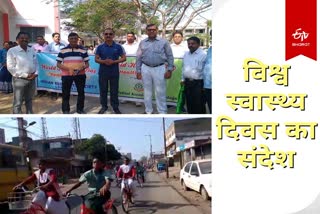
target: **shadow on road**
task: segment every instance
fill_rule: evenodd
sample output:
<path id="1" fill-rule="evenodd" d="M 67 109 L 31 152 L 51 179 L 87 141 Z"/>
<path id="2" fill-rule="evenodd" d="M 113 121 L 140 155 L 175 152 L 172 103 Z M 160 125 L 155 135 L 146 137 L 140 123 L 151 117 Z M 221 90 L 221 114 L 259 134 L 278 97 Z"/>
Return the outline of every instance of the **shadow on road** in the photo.
<path id="1" fill-rule="evenodd" d="M 145 181 L 145 183 L 163 183 L 160 181 Z"/>
<path id="2" fill-rule="evenodd" d="M 174 210 L 182 207 L 186 207 L 191 206 L 189 207 L 194 207 L 194 205 L 192 205 L 189 203 L 163 203 L 155 201 L 142 200 L 138 200 L 134 202 L 136 203 L 130 207 L 129 213 L 155 213 L 159 211 L 160 210 L 172 210 L 174 214 Z"/>
<path id="3" fill-rule="evenodd" d="M 162 187 L 160 188 L 165 187 L 170 187 L 172 186 L 163 184 L 159 185 L 150 185 L 147 183 L 146 182 L 143 186 L 143 188 L 157 188 Z M 138 188 L 142 188 L 139 186 L 135 187 Z"/>

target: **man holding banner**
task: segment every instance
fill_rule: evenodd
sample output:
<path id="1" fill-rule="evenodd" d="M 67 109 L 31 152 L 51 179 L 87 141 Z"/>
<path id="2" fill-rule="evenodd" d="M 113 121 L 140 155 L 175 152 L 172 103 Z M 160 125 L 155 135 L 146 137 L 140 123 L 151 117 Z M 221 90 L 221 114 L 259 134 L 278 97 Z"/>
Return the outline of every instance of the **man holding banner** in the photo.
<path id="1" fill-rule="evenodd" d="M 85 69 L 89 67 L 89 58 L 86 50 L 78 45 L 78 40 L 79 36 L 75 33 L 70 33 L 68 36 L 69 45 L 61 50 L 58 55 L 56 61 L 57 59 L 57 67 L 61 69 L 62 73 L 62 108 L 63 114 L 70 114 L 70 104 L 69 106 L 70 92 L 74 81 L 77 88 L 78 95 L 77 104 L 77 110 L 76 110 L 78 114 L 85 114 L 84 107 L 85 94 L 84 91 L 86 79 Z"/>

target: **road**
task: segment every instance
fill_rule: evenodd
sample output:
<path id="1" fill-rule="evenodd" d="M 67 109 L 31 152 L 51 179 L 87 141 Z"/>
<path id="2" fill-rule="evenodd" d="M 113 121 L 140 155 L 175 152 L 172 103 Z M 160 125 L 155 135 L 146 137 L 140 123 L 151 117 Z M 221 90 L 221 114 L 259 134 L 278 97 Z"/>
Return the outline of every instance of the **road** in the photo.
<path id="1" fill-rule="evenodd" d="M 186 200 L 177 192 L 169 185 L 163 181 L 161 179 L 155 172 L 149 172 L 146 178 L 146 182 L 143 188 L 137 187 L 136 190 L 135 204 L 131 207 L 129 213 L 132 214 L 140 213 L 141 214 L 151 214 L 155 213 L 160 214 L 169 214 L 173 213 L 178 214 L 189 214 L 202 213 L 199 209 L 192 205 Z M 123 214 L 124 213 L 121 207 L 120 189 L 114 186 L 116 184 L 112 184 L 111 190 L 112 196 L 115 200 L 115 204 L 117 207 L 119 214 Z M 84 194 L 87 192 L 85 184 L 83 185 L 76 190 L 72 191 L 77 194 Z"/>
<path id="2" fill-rule="evenodd" d="M 156 172 L 149 172 L 146 177 L 146 183 L 144 183 L 144 187 L 142 188 L 137 185 L 136 190 L 135 204 L 130 207 L 129 214 L 171 214 L 202 214 L 201 210 L 196 207 L 195 205 L 191 205 L 184 197 L 165 182 L 164 182 Z M 120 188 L 116 187 L 114 182 L 111 188 L 111 197 L 115 199 L 115 205 L 117 208 L 119 214 L 124 214 L 121 205 Z M 87 185 L 84 184 L 72 192 L 79 195 L 83 195 L 87 193 Z M 63 193 L 71 185 L 67 185 L 62 188 Z M 8 212 L 3 209 L 0 213 L 18 213 L 16 212 Z"/>

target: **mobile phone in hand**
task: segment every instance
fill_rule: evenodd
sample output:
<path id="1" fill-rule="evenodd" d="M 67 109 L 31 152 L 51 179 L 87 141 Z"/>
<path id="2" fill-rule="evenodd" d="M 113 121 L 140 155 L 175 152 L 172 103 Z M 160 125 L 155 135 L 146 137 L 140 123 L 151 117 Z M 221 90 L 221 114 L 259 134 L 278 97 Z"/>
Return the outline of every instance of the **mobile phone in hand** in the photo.
<path id="1" fill-rule="evenodd" d="M 75 69 L 74 70 L 74 75 L 78 75 L 80 71 L 81 70 Z"/>

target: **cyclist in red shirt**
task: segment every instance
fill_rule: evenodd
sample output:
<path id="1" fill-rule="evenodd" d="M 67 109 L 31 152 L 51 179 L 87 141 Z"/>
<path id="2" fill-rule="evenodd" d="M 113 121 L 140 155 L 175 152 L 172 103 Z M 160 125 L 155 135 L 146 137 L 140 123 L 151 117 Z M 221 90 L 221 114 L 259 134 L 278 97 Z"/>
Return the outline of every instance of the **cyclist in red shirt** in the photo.
<path id="1" fill-rule="evenodd" d="M 60 210 L 59 213 L 67 213 L 68 209 L 64 201 L 62 201 L 62 193 L 58 183 L 56 174 L 54 170 L 46 167 L 46 160 L 39 160 L 39 170 L 35 171 L 32 175 L 19 184 L 13 188 L 14 191 L 27 184 L 31 183 L 35 181 L 37 182 L 37 186 L 40 187 L 40 191 L 34 196 L 32 203 L 38 206 L 41 206 L 43 210 L 45 210 L 49 213 L 55 213 L 54 211 Z"/>
<path id="2" fill-rule="evenodd" d="M 121 185 L 121 192 L 122 194 L 125 185 L 124 182 L 128 182 L 128 185 L 131 192 L 131 202 L 134 203 L 134 199 L 133 198 L 135 191 L 133 181 L 136 175 L 136 171 L 133 165 L 129 164 L 130 163 L 130 159 L 127 157 L 125 157 L 124 160 L 124 164 L 122 164 L 119 168 L 117 172 L 117 177 L 121 179 L 123 178 Z"/>

